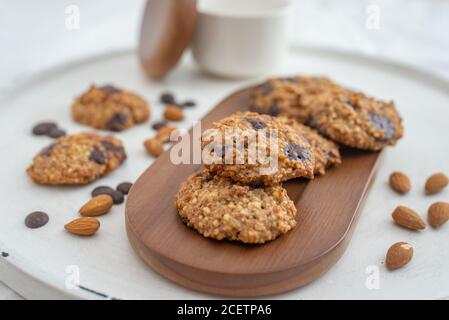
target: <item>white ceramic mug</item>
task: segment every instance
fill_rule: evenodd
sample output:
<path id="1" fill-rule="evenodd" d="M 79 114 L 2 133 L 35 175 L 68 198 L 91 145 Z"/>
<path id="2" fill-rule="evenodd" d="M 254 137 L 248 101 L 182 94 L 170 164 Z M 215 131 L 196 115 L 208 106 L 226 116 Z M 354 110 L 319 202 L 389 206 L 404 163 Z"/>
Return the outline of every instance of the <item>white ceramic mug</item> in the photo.
<path id="1" fill-rule="evenodd" d="M 194 35 L 192 52 L 195 60 L 202 70 L 213 74 L 227 77 L 238 78 L 257 76 L 275 71 L 280 64 L 286 49 L 286 31 L 288 10 L 290 4 L 288 0 L 198 0 L 198 19 Z"/>

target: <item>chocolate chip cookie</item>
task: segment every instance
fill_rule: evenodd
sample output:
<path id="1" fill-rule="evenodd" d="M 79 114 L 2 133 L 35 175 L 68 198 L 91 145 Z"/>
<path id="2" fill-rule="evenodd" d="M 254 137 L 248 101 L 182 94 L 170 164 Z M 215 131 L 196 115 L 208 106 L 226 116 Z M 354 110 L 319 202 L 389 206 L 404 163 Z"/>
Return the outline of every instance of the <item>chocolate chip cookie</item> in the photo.
<path id="1" fill-rule="evenodd" d="M 268 185 L 298 177 L 313 178 L 315 163 L 315 158 L 312 147 L 303 135 L 297 133 L 288 125 L 271 116 L 250 112 L 242 113 L 238 112 L 214 124 L 212 128 L 205 131 L 202 138 L 203 160 L 207 169 L 212 172 L 246 184 L 264 184 Z"/>
<path id="2" fill-rule="evenodd" d="M 207 171 L 202 171 L 191 176 L 181 185 L 176 198 L 175 205 L 182 220 L 186 225 L 195 229 L 203 236 L 220 240 L 226 239 L 255 244 L 270 241 L 292 229 L 296 224 L 295 216 L 296 210 L 294 203 L 290 200 L 285 189 L 278 185 L 255 187 L 235 183 L 230 179 L 213 174 Z"/>
<path id="3" fill-rule="evenodd" d="M 341 144 L 358 149 L 371 150 L 379 150 L 386 146 L 393 145 L 403 136 L 403 129 L 402 120 L 393 102 L 387 102 L 370 97 L 362 93 L 346 90 L 344 91 L 324 93 L 316 97 L 313 103 L 314 107 L 309 124 L 325 136 Z"/>
<path id="4" fill-rule="evenodd" d="M 332 166 L 337 165 L 341 163 L 341 158 L 338 145 L 322 136 L 315 130 L 298 122 L 295 119 L 282 116 L 277 119 L 288 125 L 296 132 L 304 137 L 309 143 L 312 147 L 315 157 L 315 161 L 314 174 L 318 174 L 322 175 L 325 174 L 326 169 Z"/>
<path id="5" fill-rule="evenodd" d="M 92 84 L 89 90 L 76 99 L 72 106 L 72 116 L 75 121 L 95 128 L 113 131 L 121 131 L 143 122 L 149 118 L 149 106 L 145 100 L 139 96 L 131 92 L 108 85 L 98 87 Z"/>
<path id="6" fill-rule="evenodd" d="M 39 152 L 34 158 L 32 163 L 27 171 L 28 175 L 36 182 L 41 184 L 56 185 L 77 185 L 89 183 L 103 176 L 116 169 L 126 158 L 126 153 L 122 143 L 120 140 L 111 136 L 102 136 L 92 133 L 82 133 L 59 138 Z"/>
<path id="7" fill-rule="evenodd" d="M 328 79 L 323 77 L 314 77 L 294 76 L 296 77 L 271 78 L 255 88 L 252 94 L 250 110 L 256 112 L 264 114 L 268 114 L 273 116 L 284 115 L 295 118 L 302 123 L 308 123 L 312 109 L 312 103 L 315 96 L 324 92 L 333 91 L 338 91 L 343 89 L 342 87 Z"/>

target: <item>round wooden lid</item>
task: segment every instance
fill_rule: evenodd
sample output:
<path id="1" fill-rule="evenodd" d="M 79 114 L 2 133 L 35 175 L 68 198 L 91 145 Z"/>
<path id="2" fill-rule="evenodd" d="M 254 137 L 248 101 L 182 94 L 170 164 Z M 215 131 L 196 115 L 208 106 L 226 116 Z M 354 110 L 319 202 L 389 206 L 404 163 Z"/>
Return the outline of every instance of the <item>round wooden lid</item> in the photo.
<path id="1" fill-rule="evenodd" d="M 175 66 L 181 57 L 184 51 L 189 45 L 192 39 L 197 14 L 196 5 L 196 0 L 147 0 L 147 2 L 140 32 L 139 52 L 140 60 L 144 69 L 149 76 L 155 79 L 161 79 Z"/>

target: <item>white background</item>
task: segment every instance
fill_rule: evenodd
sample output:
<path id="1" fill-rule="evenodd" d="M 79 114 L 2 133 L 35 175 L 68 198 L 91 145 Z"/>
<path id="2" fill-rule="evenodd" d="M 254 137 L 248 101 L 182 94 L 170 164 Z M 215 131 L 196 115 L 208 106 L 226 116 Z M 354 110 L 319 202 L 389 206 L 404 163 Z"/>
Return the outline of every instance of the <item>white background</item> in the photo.
<path id="1" fill-rule="evenodd" d="M 52 67 L 87 56 L 136 46 L 139 24 L 144 4 L 142 0 L 129 1 L 107 0 L 86 1 L 44 0 L 37 1 L 25 0 L 0 0 L 0 95 L 5 93 L 31 76 Z M 289 34 L 291 42 L 307 45 L 330 47 L 372 55 L 385 57 L 432 71 L 449 78 L 449 0 L 392 0 L 376 1 L 354 0 L 293 0 L 294 8 Z M 77 5 L 80 10 L 80 30 L 68 30 L 65 26 L 67 5 Z M 367 11 L 379 9 L 379 29 L 366 28 Z M 21 298 L 0 283 L 0 299 Z"/>

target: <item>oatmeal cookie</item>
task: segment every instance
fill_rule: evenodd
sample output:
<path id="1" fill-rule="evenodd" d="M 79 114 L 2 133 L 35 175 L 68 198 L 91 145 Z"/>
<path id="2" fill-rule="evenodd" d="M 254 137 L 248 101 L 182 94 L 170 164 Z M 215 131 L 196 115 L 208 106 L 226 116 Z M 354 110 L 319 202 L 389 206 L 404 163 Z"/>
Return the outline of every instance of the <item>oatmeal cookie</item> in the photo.
<path id="1" fill-rule="evenodd" d="M 250 110 L 256 112 L 264 114 L 268 114 L 273 116 L 284 115 L 295 118 L 302 123 L 308 123 L 312 109 L 312 103 L 315 96 L 324 92 L 333 91 L 338 91 L 343 90 L 343 88 L 325 77 L 314 77 L 294 76 L 296 77 L 273 78 L 269 79 L 260 85 L 256 87 L 252 94 L 251 101 Z"/>
<path id="2" fill-rule="evenodd" d="M 256 244 L 272 240 L 292 229 L 296 224 L 295 216 L 296 210 L 294 203 L 290 200 L 285 189 L 278 185 L 255 188 L 237 183 L 227 178 L 215 175 L 207 171 L 202 171 L 191 176 L 182 184 L 176 197 L 175 205 L 182 220 L 187 226 L 195 228 L 203 236 L 220 240 L 226 239 Z"/>
<path id="3" fill-rule="evenodd" d="M 393 102 L 387 102 L 370 97 L 362 93 L 347 90 L 338 92 L 326 93 L 316 97 L 314 104 L 314 111 L 312 112 L 310 125 L 315 128 L 323 135 L 341 144 L 358 149 L 371 150 L 379 150 L 386 146 L 393 145 L 403 136 L 403 131 L 402 120 Z"/>
<path id="4" fill-rule="evenodd" d="M 81 133 L 59 138 L 36 155 L 27 171 L 28 175 L 36 182 L 41 184 L 56 185 L 77 185 L 89 183 L 103 176 L 116 169 L 126 158 L 125 150 L 120 140 L 111 136 L 100 136 L 94 133 Z"/>
<path id="5" fill-rule="evenodd" d="M 203 156 L 206 168 L 213 173 L 232 178 L 233 180 L 247 184 L 258 184 L 263 183 L 267 185 L 299 177 L 313 178 L 315 163 L 314 153 L 311 146 L 303 136 L 297 133 L 289 126 L 283 123 L 274 117 L 251 112 L 242 113 L 238 112 L 214 124 L 212 128 L 204 133 L 202 138 Z"/>
<path id="6" fill-rule="evenodd" d="M 89 90 L 76 99 L 72 106 L 72 116 L 75 121 L 99 129 L 103 129 L 113 131 L 121 131 L 143 122 L 149 118 L 149 107 L 146 101 L 137 95 L 133 93 L 108 85 L 99 87 L 92 85 Z"/>
<path id="7" fill-rule="evenodd" d="M 337 165 L 341 163 L 341 158 L 338 145 L 322 136 L 315 130 L 296 121 L 295 119 L 282 116 L 278 118 L 282 122 L 292 127 L 293 130 L 304 137 L 309 143 L 312 146 L 315 157 L 315 161 L 314 174 L 318 174 L 322 175 L 325 174 L 325 170 L 333 165 Z"/>

